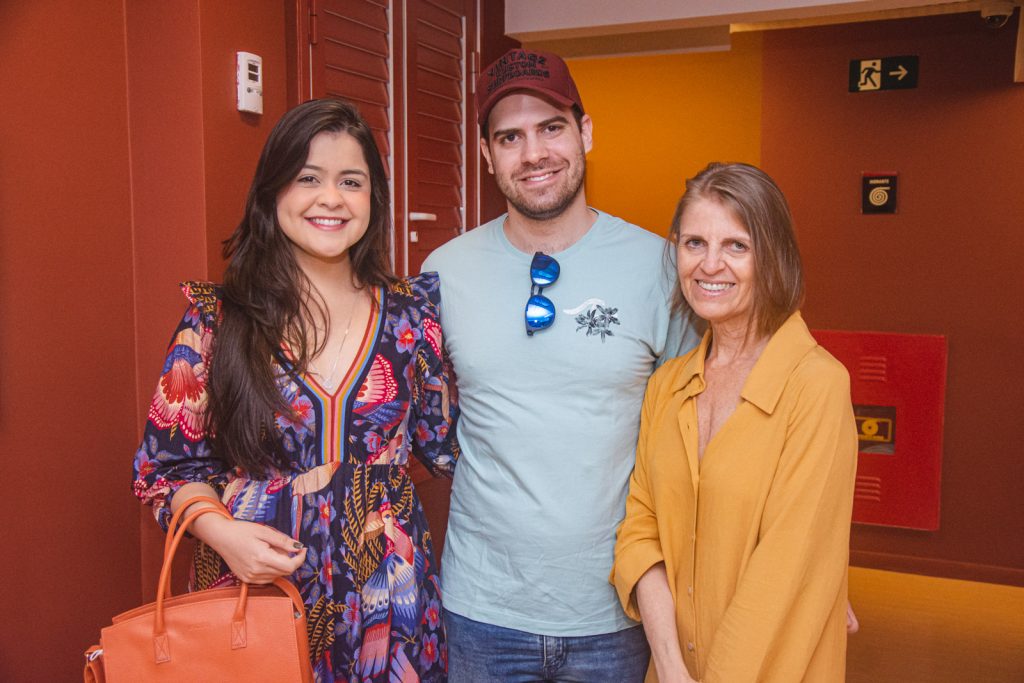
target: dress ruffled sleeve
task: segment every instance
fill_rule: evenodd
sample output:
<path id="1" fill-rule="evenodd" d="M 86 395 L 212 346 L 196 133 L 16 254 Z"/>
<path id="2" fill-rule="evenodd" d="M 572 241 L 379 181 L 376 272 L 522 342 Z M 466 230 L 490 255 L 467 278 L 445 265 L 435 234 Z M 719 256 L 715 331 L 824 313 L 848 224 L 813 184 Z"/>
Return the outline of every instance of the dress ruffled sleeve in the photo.
<path id="1" fill-rule="evenodd" d="M 408 280 L 420 303 L 421 321 L 421 340 L 416 352 L 410 427 L 413 453 L 435 476 L 451 477 L 460 452 L 456 434 L 456 429 L 459 413 L 454 373 L 444 345 L 439 313 L 440 301 L 439 276 L 435 273 L 424 273 Z"/>
<path id="2" fill-rule="evenodd" d="M 149 409 L 142 442 L 135 455 L 133 491 L 142 502 L 152 506 L 158 523 L 166 530 L 171 517 L 170 502 L 174 494 L 182 485 L 192 482 L 208 483 L 218 490 L 222 489 L 228 476 L 228 469 L 223 461 L 212 454 L 206 433 L 207 388 L 208 372 L 219 305 L 214 287 L 206 283 L 185 283 L 182 287 L 189 300 L 189 305 L 171 340 L 160 378 Z"/>

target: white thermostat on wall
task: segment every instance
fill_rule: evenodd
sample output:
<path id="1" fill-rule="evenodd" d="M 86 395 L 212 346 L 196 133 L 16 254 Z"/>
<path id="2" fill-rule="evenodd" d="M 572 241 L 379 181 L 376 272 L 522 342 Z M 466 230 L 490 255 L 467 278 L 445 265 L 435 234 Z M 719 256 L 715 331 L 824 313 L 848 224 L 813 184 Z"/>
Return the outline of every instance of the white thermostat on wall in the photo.
<path id="1" fill-rule="evenodd" d="M 262 114 L 263 110 L 262 92 L 263 88 L 263 78 L 262 57 L 246 52 L 237 52 L 237 109 L 241 111 Z"/>

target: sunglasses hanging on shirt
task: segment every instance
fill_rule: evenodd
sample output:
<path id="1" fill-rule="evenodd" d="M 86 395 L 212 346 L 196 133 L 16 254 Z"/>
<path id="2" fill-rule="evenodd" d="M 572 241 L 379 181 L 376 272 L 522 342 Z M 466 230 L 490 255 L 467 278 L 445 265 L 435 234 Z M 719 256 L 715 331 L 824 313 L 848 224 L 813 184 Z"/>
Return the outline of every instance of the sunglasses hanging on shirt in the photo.
<path id="1" fill-rule="evenodd" d="M 525 322 L 527 335 L 531 336 L 536 332 L 550 327 L 554 320 L 556 311 L 553 302 L 542 293 L 545 287 L 551 286 L 559 278 L 560 266 L 554 258 L 538 251 L 534 254 L 530 269 L 531 285 L 531 294 L 525 307 Z"/>

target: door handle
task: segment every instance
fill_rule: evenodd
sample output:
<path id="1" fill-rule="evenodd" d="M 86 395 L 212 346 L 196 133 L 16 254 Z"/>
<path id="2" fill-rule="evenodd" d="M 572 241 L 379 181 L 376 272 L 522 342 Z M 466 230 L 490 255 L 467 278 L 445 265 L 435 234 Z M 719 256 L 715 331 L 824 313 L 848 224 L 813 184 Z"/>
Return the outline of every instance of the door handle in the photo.
<path id="1" fill-rule="evenodd" d="M 432 213 L 418 212 L 409 212 L 409 221 L 437 221 L 437 215 Z"/>

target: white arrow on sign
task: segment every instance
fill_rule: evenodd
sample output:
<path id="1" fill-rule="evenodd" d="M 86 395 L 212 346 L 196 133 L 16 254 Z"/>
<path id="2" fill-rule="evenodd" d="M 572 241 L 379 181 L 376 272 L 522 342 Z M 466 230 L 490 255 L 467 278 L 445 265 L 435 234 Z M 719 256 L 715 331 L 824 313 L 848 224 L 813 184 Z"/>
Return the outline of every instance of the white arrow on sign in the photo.
<path id="1" fill-rule="evenodd" d="M 902 80 L 908 73 L 907 69 L 901 65 L 899 65 L 898 70 L 892 71 L 889 72 L 889 75 L 897 76 L 897 80 Z"/>

